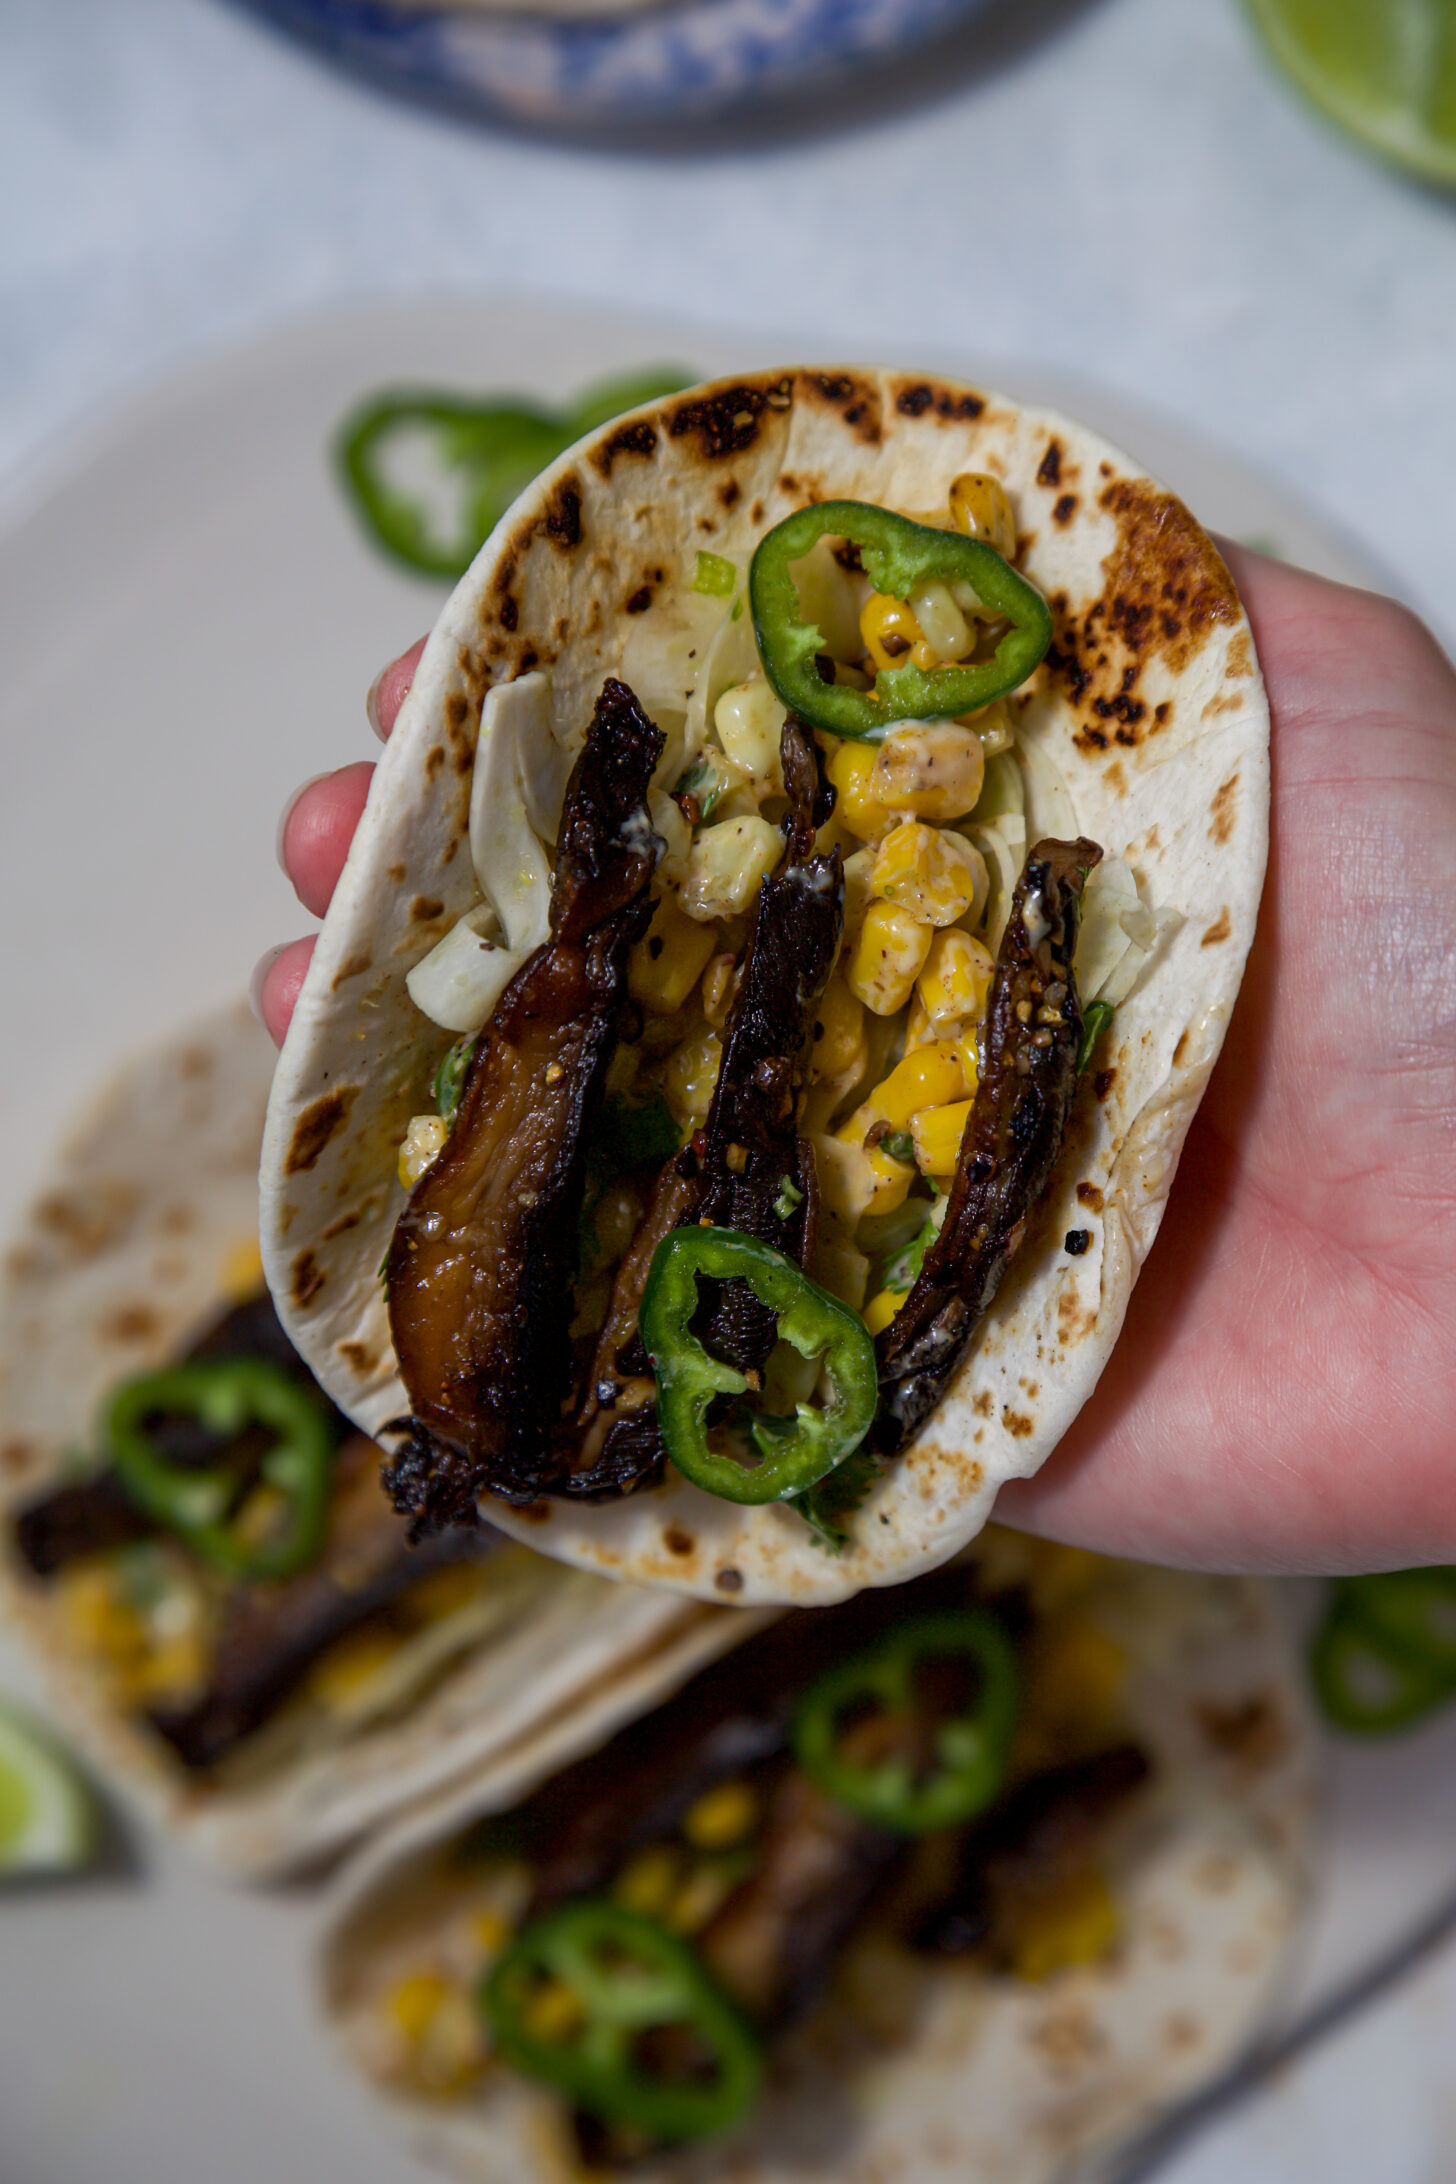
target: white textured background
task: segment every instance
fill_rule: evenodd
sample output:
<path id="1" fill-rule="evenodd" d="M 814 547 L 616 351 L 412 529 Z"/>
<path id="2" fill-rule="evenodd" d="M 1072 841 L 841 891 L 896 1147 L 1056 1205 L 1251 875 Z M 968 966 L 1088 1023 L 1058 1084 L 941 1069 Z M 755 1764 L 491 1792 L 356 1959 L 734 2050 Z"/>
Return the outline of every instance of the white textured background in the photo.
<path id="1" fill-rule="evenodd" d="M 1406 185 L 1340 143 L 1264 72 L 1232 0 L 1094 0 L 1001 69 L 962 81 L 934 102 L 812 141 L 673 160 L 580 152 L 469 132 L 381 102 L 208 0 L 0 0 L 0 486 L 24 487 L 86 418 L 175 364 L 303 310 L 384 293 L 507 285 L 782 331 L 811 351 L 867 354 L 914 343 L 1072 370 L 1181 419 L 1256 461 L 1361 539 L 1451 641 L 1456 628 L 1456 205 Z M 1456 2171 L 1456 1959 L 1450 1955 L 1287 2080 L 1277 2097 L 1220 2130 L 1168 2171 L 1168 2184 L 1449 2183 Z M 59 2113 L 53 2176 L 72 2184 Z M 9 2172 L 0 2116 L 0 2181 L 42 2184 Z"/>

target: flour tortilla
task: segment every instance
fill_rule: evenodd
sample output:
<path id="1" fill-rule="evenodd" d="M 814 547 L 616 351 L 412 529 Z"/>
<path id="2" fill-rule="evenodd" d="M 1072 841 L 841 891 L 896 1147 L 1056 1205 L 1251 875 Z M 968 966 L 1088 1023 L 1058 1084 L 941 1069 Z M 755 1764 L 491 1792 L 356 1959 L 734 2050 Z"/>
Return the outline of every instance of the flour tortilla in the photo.
<path id="1" fill-rule="evenodd" d="M 912 511 L 943 507 L 951 478 L 973 468 L 1004 478 L 1022 529 L 1021 565 L 1052 603 L 1056 640 L 1020 713 L 1021 740 L 1056 761 L 1082 832 L 1132 864 L 1150 904 L 1181 919 L 1118 1014 L 1020 1255 L 941 1404 L 856 1518 L 850 1551 L 831 1556 L 786 1506 L 744 1508 L 711 1498 L 678 1478 L 614 1503 L 549 1502 L 527 1516 L 488 1504 L 491 1519 L 551 1554 L 615 1577 L 733 1601 L 805 1604 L 900 1580 L 943 1561 L 983 1526 L 1000 1485 L 1041 1466 L 1088 1398 L 1121 1327 L 1133 1282 L 1154 1238 L 1186 1131 L 1220 1049 L 1253 933 L 1267 853 L 1268 711 L 1249 628 L 1223 560 L 1186 508 L 1085 426 L 976 389 L 887 371 L 796 369 L 725 381 L 650 405 L 580 441 L 528 488 L 493 533 L 440 616 L 382 762 L 306 981 L 274 1083 L 262 1172 L 265 1265 L 285 1326 L 333 1398 L 371 1433 L 407 1412 L 377 1271 L 404 1201 L 394 1163 L 410 1114 L 431 1108 L 430 1076 L 449 1040 L 410 1003 L 404 975 L 477 898 L 466 842 L 471 762 L 485 688 L 539 666 L 548 672 L 557 733 L 580 740 L 605 674 L 617 672 L 644 593 L 690 582 L 697 548 L 746 561 L 765 529 L 808 500 L 848 496 Z M 1069 1229 L 1089 1232 L 1083 1257 L 1063 1251 Z"/>
<path id="2" fill-rule="evenodd" d="M 1023 2184 L 1052 2184 L 1107 2157 L 1236 2059 L 1281 1993 L 1311 1885 L 1317 1788 L 1314 1738 L 1297 1648 L 1276 1590 L 1258 1580 L 1218 1579 L 1107 1564 L 1089 1614 L 1131 1659 L 1126 1705 L 1131 1730 L 1156 1762 L 1155 1792 L 1106 1835 L 1099 1851 L 1124 1918 L 1123 1940 L 1114 1958 L 1030 1985 L 964 1964 L 924 1963 L 913 2030 L 851 2065 L 836 1999 L 774 2051 L 769 2094 L 754 2123 L 728 2141 L 631 2168 L 644 2184 Z M 348 2055 L 366 2074 L 380 1990 L 421 1960 L 421 1938 L 442 1895 L 437 1854 L 482 1815 L 507 1810 L 642 1709 L 642 1679 L 598 1719 L 523 1749 L 512 1764 L 370 1846 L 342 1877 L 322 1929 L 321 2002 Z M 470 2184 L 580 2184 L 561 2108 L 541 2090 L 501 2070 L 461 2099 L 423 2099 L 375 2087 L 417 2155 Z M 659 1679 L 659 1702 L 683 1679 Z"/>
<path id="3" fill-rule="evenodd" d="M 224 1309 L 233 1270 L 257 1237 L 256 1167 L 274 1051 L 244 1005 L 202 1022 L 124 1068 L 75 1129 L 11 1245 L 0 1290 L 0 1516 L 46 1492 L 76 1453 L 93 1448 L 98 1406 L 118 1381 L 167 1362 Z M 254 1757 L 210 1787 L 189 1774 L 145 1725 L 113 1707 L 83 1659 L 68 1650 L 48 1590 L 0 1562 L 0 1607 L 19 1621 L 50 1673 L 58 1708 L 90 1754 L 215 1866 L 241 1877 L 268 1878 L 336 1851 L 354 1837 L 589 1701 L 595 1707 L 603 1680 L 735 1639 L 739 1618 L 608 1583 L 511 1549 L 501 1562 L 500 1614 L 408 1708 L 353 1731 L 289 1739 L 287 1707 L 240 1751 Z"/>

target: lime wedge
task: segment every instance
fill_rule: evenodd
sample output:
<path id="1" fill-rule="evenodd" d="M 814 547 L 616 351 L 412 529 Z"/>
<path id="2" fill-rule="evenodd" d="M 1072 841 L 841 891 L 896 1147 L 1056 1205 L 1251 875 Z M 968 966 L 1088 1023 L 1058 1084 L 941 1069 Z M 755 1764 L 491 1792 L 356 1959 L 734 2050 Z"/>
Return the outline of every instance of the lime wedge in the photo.
<path id="1" fill-rule="evenodd" d="M 1376 151 L 1434 182 L 1456 187 L 1456 0 L 1247 0 L 1249 11 L 1279 64 L 1317 106 Z"/>
<path id="2" fill-rule="evenodd" d="M 0 1880 L 24 1874 L 52 1873 L 75 1869 L 90 1860 L 96 1837 L 96 1816 L 92 1795 L 72 1763 L 45 1736 L 9 1707 L 0 1705 Z"/>

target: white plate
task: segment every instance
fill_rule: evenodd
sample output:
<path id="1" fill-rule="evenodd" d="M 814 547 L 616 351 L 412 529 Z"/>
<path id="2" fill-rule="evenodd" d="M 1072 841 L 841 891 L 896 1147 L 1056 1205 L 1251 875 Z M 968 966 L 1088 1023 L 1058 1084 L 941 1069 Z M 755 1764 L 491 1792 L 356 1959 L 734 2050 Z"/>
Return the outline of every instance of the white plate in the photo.
<path id="1" fill-rule="evenodd" d="M 302 323 L 245 350 L 213 359 L 104 424 L 13 504 L 0 543 L 0 731 L 7 774 L 0 802 L 0 896 L 5 930 L 7 1063 L 0 1088 L 0 1223 L 7 1224 L 33 1186 L 58 1125 L 118 1052 L 239 988 L 263 947 L 307 925 L 269 853 L 280 806 L 299 779 L 372 751 L 362 700 L 375 669 L 427 627 L 445 590 L 395 571 L 366 545 L 332 478 L 327 448 L 337 420 L 360 395 L 401 380 L 556 397 L 620 368 L 673 361 L 708 372 L 774 361 L 773 343 L 522 300 L 398 302 Z M 340 2077 L 311 2018 L 305 1976 L 309 1907 L 295 1898 L 247 1899 L 205 1883 L 164 1843 L 144 1844 L 141 1876 L 0 1900 L 0 2176 L 25 2184 L 294 2184 L 304 2179 L 397 2184 L 415 2173 L 375 2128 L 366 2099 Z M 1442 1878 L 1456 1815 L 1456 1720 L 1394 1749 L 1342 1759 L 1336 1795 L 1334 1881 L 1318 1959 L 1322 1978 L 1419 1908 Z M 1351 581 L 1380 580 L 1325 527 L 1250 471 L 1171 424 L 1042 373 L 920 352 L 903 363 L 952 370 L 1078 411 L 1140 456 L 1216 526 Z M 32 1693 L 24 1662 L 4 1656 L 0 1684 Z"/>

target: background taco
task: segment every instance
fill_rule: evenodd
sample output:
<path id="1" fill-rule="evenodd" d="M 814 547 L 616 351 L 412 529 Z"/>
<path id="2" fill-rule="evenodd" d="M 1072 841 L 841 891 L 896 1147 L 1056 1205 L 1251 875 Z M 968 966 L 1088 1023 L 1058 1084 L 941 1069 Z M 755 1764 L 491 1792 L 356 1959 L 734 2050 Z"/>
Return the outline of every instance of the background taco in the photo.
<path id="1" fill-rule="evenodd" d="M 0 1570 L 5 1602 L 44 1659 L 61 1706 L 90 1753 L 226 1870 L 261 1877 L 316 1859 L 547 1721 L 635 1661 L 659 1661 L 679 1645 L 726 1643 L 734 1622 L 568 1572 L 487 1530 L 414 1551 L 378 1483 L 378 1452 L 334 1413 L 286 1342 L 262 1285 L 256 1242 L 256 1162 L 273 1052 L 244 1006 L 202 1022 L 129 1065 L 100 1096 L 57 1158 L 11 1249 L 0 1304 Z M 220 1468 L 229 1491 L 201 1523 L 188 1497 Z M 120 1446 L 128 1436 L 152 1467 L 139 1476 Z M 321 1490 L 306 1539 L 296 1529 L 316 1482 Z"/>
<path id="2" fill-rule="evenodd" d="M 978 2184 L 1042 2184 L 1112 2150 L 1237 2054 L 1276 1992 L 1305 1901 L 1311 1795 L 1309 1724 L 1294 1653 L 1270 1592 L 1258 1584 L 1139 1570 L 992 1530 L 967 1559 L 895 1591 L 784 1619 L 631 1721 L 605 1710 L 365 1852 L 325 1924 L 322 1999 L 348 2050 L 422 2151 L 461 2177 L 840 2178 L 974 2178 Z M 991 1769 L 970 1785 L 965 1730 L 996 1713 L 1003 1658 L 1015 1686 Z M 832 1768 L 818 1732 L 832 1712 L 839 1749 Z M 657 1999 L 631 2010 L 650 1957 Z M 981 1674 L 963 1678 L 971 1643 Z"/>
<path id="3" fill-rule="evenodd" d="M 578 443 L 503 518 L 439 621 L 377 778 L 282 1055 L 264 1148 L 264 1252 L 281 1317 L 331 1395 L 393 1450 L 392 1489 L 422 1534 L 476 1512 L 587 1568 L 719 1599 L 810 1602 L 901 1579 L 948 1556 L 983 1523 L 999 1484 L 1043 1462 L 1096 1382 L 1155 1231 L 1187 1125 L 1221 1045 L 1253 929 L 1267 846 L 1267 711 L 1247 623 L 1220 556 L 1185 508 L 1094 433 L 979 390 L 887 372 L 792 370 L 721 383 L 652 405 Z M 647 1262 L 676 1219 L 733 1229 L 780 1250 L 878 1334 L 881 1410 L 868 1441 L 887 1461 L 830 1473 L 838 1493 L 755 1504 L 739 1473 L 705 1494 L 661 1461 L 662 1355 L 655 1390 L 636 1340 Z M 1076 1005 L 1044 1019 L 1061 1075 L 1040 1100 L 1056 1120 L 1031 1190 L 1003 1206 L 980 1310 L 917 1390 L 918 1328 L 900 1346 L 894 1431 L 884 1430 L 888 1359 L 924 1300 L 939 1222 L 961 1219 L 952 1180 L 998 1067 L 991 1032 L 1035 1013 L 1016 985 L 1016 947 Z M 954 690 L 956 714 L 861 740 L 875 691 Z M 591 1251 L 577 1249 L 577 1221 L 603 1121 L 633 1142 L 588 1208 Z M 776 594 L 754 553 L 791 516 L 797 541 Z M 565 1000 L 570 949 L 596 951 L 598 985 Z M 733 1332 L 758 1372 L 774 1331 Z M 928 552 L 891 593 L 874 572 Z M 784 1414 L 809 1392 L 778 1361 Z M 987 575 L 949 579 L 961 546 Z M 655 1128 L 688 1145 L 666 1166 Z"/>

